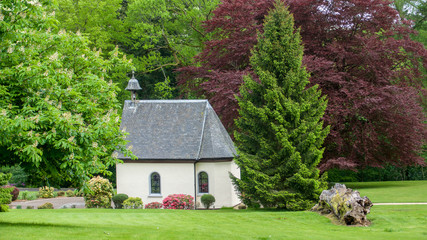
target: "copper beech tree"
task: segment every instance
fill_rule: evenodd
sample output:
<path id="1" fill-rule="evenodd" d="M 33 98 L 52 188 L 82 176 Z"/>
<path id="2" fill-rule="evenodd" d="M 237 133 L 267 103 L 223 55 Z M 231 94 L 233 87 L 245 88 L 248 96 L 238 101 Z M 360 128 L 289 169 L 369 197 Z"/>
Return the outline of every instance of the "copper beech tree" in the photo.
<path id="1" fill-rule="evenodd" d="M 363 168 L 367 166 L 379 167 L 389 164 L 398 166 L 421 165 L 426 163 L 418 154 L 427 136 L 425 121 L 422 105 L 426 92 L 422 85 L 423 73 L 427 67 L 427 52 L 423 45 L 410 39 L 410 35 L 415 33 L 410 27 L 410 22 L 405 22 L 391 6 L 390 1 L 378 0 L 288 0 L 289 9 L 294 16 L 296 26 L 300 27 L 304 48 L 304 63 L 311 74 L 311 84 L 318 84 L 328 99 L 328 105 L 324 119 L 325 123 L 331 126 L 330 133 L 326 139 L 324 158 L 319 166 L 322 171 L 335 167 L 347 169 Z M 238 115 L 238 105 L 235 97 L 243 80 L 242 76 L 254 73 L 249 65 L 250 51 L 256 43 L 257 31 L 262 33 L 262 24 L 264 17 L 273 4 L 271 0 L 250 1 L 238 0 L 224 0 L 214 12 L 214 17 L 205 23 L 205 30 L 213 34 L 213 40 L 206 42 L 203 52 L 196 57 L 199 65 L 180 69 L 181 76 L 180 84 L 191 87 L 201 95 L 209 98 L 227 128 L 232 131 L 234 120 Z"/>

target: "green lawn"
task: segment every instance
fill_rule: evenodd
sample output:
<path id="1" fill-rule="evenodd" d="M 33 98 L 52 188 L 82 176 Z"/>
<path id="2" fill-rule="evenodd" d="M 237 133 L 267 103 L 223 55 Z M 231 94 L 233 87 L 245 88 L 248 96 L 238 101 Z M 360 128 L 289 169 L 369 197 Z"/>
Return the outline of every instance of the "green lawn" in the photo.
<path id="1" fill-rule="evenodd" d="M 344 183 L 347 187 L 358 190 L 362 196 L 367 196 L 371 201 L 375 203 L 406 202 L 427 202 L 427 181 L 389 181 L 385 182 L 352 182 Z"/>
<path id="2" fill-rule="evenodd" d="M 22 210 L 13 209 L 9 212 L 0 214 L 0 239 L 142 239 L 220 239 L 224 240 L 233 239 L 390 239 L 427 239 L 427 205 L 414 205 L 412 206 L 374 206 L 369 217 L 374 223 L 369 227 L 350 227 L 333 225 L 329 219 L 312 212 L 293 212 L 238 210 L 187 211 L 179 210 L 130 210 L 96 209 Z"/>

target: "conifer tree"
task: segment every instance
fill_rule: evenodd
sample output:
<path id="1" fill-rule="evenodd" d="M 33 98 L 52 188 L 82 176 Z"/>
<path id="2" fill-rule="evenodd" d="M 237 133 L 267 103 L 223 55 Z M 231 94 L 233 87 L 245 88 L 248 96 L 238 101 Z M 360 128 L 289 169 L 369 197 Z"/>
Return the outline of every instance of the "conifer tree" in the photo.
<path id="1" fill-rule="evenodd" d="M 264 23 L 264 33 L 258 37 L 258 44 L 254 47 L 250 61 L 255 73 L 259 79 L 247 76 L 240 90 L 241 95 L 238 99 L 240 116 L 236 121 L 237 130 L 235 136 L 239 156 L 235 160 L 241 170 L 242 178 L 238 179 L 231 175 L 233 181 L 240 192 L 242 200 L 247 204 L 261 204 L 265 207 L 275 207 L 293 210 L 302 210 L 313 206 L 321 192 L 327 187 L 325 177 L 319 177 L 319 171 L 316 167 L 320 161 L 324 150 L 322 144 L 329 131 L 329 127 L 324 128 L 322 119 L 327 103 L 317 86 L 306 88 L 309 81 L 309 75 L 302 65 L 303 50 L 299 29 L 295 29 L 293 17 L 283 3 L 276 1 L 274 9 L 269 12 Z"/>

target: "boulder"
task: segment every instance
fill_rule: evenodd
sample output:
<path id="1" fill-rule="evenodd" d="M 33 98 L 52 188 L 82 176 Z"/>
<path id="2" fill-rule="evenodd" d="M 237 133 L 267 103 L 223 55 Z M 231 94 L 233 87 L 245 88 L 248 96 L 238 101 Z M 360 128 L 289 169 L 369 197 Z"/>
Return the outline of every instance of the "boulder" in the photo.
<path id="1" fill-rule="evenodd" d="M 370 209 L 373 205 L 371 201 L 365 196 L 360 198 L 360 193 L 349 188 L 348 188 L 343 184 L 336 183 L 334 187 L 329 190 L 324 190 L 320 196 L 319 201 L 311 210 L 336 219 L 340 224 L 348 225 L 361 226 L 368 226 L 371 222 L 365 217 L 370 211 Z"/>

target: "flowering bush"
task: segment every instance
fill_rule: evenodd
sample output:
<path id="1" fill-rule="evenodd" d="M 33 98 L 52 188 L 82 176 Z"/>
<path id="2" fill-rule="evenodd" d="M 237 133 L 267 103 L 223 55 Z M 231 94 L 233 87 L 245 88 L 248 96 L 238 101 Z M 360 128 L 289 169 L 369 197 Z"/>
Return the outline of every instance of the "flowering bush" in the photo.
<path id="1" fill-rule="evenodd" d="M 113 194 L 113 189 L 112 185 L 109 181 L 109 180 L 98 176 L 91 179 L 88 184 L 88 188 L 90 189 L 90 192 L 85 194 L 84 198 L 85 200 L 85 204 L 87 208 L 111 208 L 111 202 Z"/>
<path id="2" fill-rule="evenodd" d="M 161 209 L 163 207 L 162 203 L 158 202 L 153 202 L 149 203 L 145 205 L 145 209 Z"/>
<path id="3" fill-rule="evenodd" d="M 53 198 L 54 196 L 54 188 L 52 187 L 44 186 L 46 187 L 39 188 L 39 197 L 42 198 Z"/>
<path id="4" fill-rule="evenodd" d="M 143 204 L 141 198 L 137 197 L 131 197 L 123 201 L 123 207 L 126 209 L 137 209 L 142 208 Z"/>
<path id="5" fill-rule="evenodd" d="M 164 209 L 184 209 L 188 210 L 189 209 L 193 209 L 194 207 L 193 197 L 191 195 L 181 194 L 173 194 L 171 195 L 170 195 L 163 200 L 163 205 Z"/>

